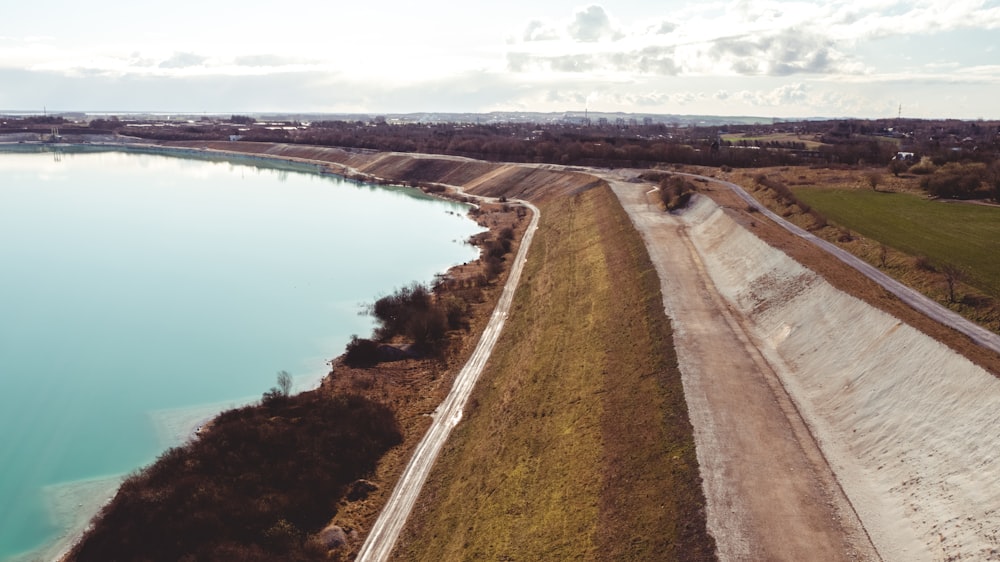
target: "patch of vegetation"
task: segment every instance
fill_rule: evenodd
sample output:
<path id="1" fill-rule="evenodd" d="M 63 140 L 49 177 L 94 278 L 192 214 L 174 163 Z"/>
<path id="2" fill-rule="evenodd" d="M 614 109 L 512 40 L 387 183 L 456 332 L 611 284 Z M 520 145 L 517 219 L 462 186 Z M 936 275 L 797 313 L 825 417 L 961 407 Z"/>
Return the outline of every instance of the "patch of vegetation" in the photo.
<path id="1" fill-rule="evenodd" d="M 667 211 L 672 211 L 684 208 L 688 205 L 692 195 L 696 192 L 696 186 L 682 176 L 671 175 L 659 181 L 659 192 L 662 203 Z"/>
<path id="2" fill-rule="evenodd" d="M 415 352 L 425 355 L 432 356 L 443 354 L 448 342 L 447 335 L 450 330 L 467 329 L 471 298 L 478 298 L 481 293 L 458 290 L 450 290 L 447 295 L 436 293 L 431 287 L 415 282 L 377 300 L 365 311 L 376 319 L 377 325 L 372 339 L 360 338 L 355 334 L 347 347 L 344 359 L 345 363 L 353 367 L 371 366 L 379 362 L 379 343 L 401 338 L 412 345 Z M 504 269 L 505 257 L 511 252 L 514 242 L 514 232 L 511 227 L 502 228 L 494 237 L 489 231 L 473 239 L 475 244 L 482 246 L 483 269 L 486 282 L 496 279 Z"/>
<path id="3" fill-rule="evenodd" d="M 541 221 L 508 323 L 461 424 L 444 450 L 394 558 L 402 560 L 527 559 L 713 560 L 714 546 L 705 526 L 704 505 L 692 435 L 656 275 L 641 240 L 610 190 L 604 187 L 543 205 Z"/>
<path id="4" fill-rule="evenodd" d="M 420 352 L 431 353 L 438 351 L 448 328 L 446 312 L 436 301 L 432 292 L 427 286 L 419 283 L 413 283 L 400 289 L 394 293 L 378 299 L 371 307 L 368 312 L 375 318 L 378 325 L 375 330 L 375 338 L 380 341 L 387 341 L 397 336 L 403 336 L 413 343 Z"/>
<path id="5" fill-rule="evenodd" d="M 115 497 L 102 511 L 96 525 L 75 548 L 71 559 L 81 561 L 138 560 L 160 561 L 197 560 L 326 560 L 326 548 L 311 538 L 328 523 L 351 483 L 368 475 L 384 452 L 402 440 L 394 415 L 387 407 L 355 395 L 328 396 L 316 391 L 288 396 L 279 391 L 261 405 L 229 410 L 216 418 L 209 431 L 189 444 L 168 450 L 152 465 L 128 477 Z"/>
<path id="6" fill-rule="evenodd" d="M 836 223 L 912 256 L 926 256 L 929 263 L 941 266 L 947 263 L 953 264 L 967 273 L 967 282 L 996 298 L 1000 296 L 1000 231 L 1000 208 L 994 207 L 933 201 L 903 193 L 881 193 L 828 189 L 796 189 L 796 195 L 824 213 Z"/>
<path id="7" fill-rule="evenodd" d="M 993 195 L 990 189 L 983 184 L 987 174 L 987 168 L 985 164 L 976 162 L 968 163 L 950 162 L 937 169 L 933 173 L 922 178 L 920 183 L 921 187 L 934 197 L 960 199 L 968 199 L 987 198 Z"/>
<path id="8" fill-rule="evenodd" d="M 778 179 L 769 177 L 767 174 L 761 173 L 753 177 L 754 184 L 760 188 L 764 188 L 772 192 L 775 201 L 784 208 L 779 210 L 784 218 L 788 218 L 798 212 L 811 218 L 811 224 L 805 225 L 808 230 L 818 230 L 824 228 L 828 225 L 827 219 L 824 215 L 807 203 L 800 200 L 788 185 Z"/>
<path id="9" fill-rule="evenodd" d="M 343 358 L 344 363 L 350 367 L 363 368 L 375 366 L 379 361 L 379 345 L 376 341 L 365 338 L 360 338 L 356 335 L 352 335 L 351 341 L 347 344 Z"/>

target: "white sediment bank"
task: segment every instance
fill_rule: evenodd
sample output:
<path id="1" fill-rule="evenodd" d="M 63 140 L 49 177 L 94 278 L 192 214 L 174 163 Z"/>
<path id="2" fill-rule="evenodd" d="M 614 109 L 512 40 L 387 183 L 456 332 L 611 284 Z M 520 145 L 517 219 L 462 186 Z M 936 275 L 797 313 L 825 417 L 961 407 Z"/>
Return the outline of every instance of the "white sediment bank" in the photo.
<path id="1" fill-rule="evenodd" d="M 779 376 L 812 431 L 879 552 L 884 560 L 1000 560 L 1000 427 L 1000 381 L 948 347 L 862 301 L 833 288 L 828 282 L 744 229 L 707 198 L 698 198 L 682 219 L 690 225 L 691 237 L 718 291 L 746 320 L 750 335 Z"/>

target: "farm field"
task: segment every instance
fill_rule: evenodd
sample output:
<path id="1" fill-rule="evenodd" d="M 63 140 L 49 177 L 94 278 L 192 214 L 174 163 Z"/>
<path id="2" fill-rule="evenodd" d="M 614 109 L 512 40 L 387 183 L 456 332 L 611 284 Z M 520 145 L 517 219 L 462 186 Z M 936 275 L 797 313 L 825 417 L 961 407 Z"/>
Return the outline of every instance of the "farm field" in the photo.
<path id="1" fill-rule="evenodd" d="M 799 135 L 788 133 L 780 133 L 778 134 L 767 134 L 763 135 L 747 136 L 743 134 L 730 134 L 722 135 L 723 140 L 737 144 L 741 141 L 745 141 L 750 144 L 758 141 L 763 144 L 771 142 L 788 143 L 802 143 L 805 149 L 812 150 L 824 144 L 813 139 L 813 135 Z"/>
<path id="2" fill-rule="evenodd" d="M 1000 227 L 1000 207 L 930 200 L 915 194 L 801 187 L 793 189 L 796 197 L 811 206 L 836 223 L 912 256 L 926 256 L 935 267 L 952 264 L 964 270 L 967 276 L 967 283 L 994 297 L 1000 297 Z"/>

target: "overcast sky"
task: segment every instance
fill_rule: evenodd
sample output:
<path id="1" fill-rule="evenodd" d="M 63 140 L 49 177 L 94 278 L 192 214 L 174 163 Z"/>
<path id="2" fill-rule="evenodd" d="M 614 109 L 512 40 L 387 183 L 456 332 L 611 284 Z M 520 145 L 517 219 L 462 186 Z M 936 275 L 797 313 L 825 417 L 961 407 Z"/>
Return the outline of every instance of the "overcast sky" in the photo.
<path id="1" fill-rule="evenodd" d="M 592 4 L 554 0 L 507 0 L 495 3 L 436 0 L 413 1 L 251 0 L 39 0 L 5 2 L 0 19 L 0 110 L 162 111 L 167 112 L 414 112 L 559 111 L 576 110 L 781 117 L 895 117 L 901 104 L 903 117 L 1000 119 L 1000 0 L 918 0 L 752 1 L 620 0 Z"/>

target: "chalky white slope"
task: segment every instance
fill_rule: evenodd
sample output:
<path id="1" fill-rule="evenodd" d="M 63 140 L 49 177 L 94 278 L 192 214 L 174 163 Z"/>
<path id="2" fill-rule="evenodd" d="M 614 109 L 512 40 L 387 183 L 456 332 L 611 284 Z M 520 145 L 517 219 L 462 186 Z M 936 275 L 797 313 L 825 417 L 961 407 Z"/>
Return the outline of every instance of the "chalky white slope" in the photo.
<path id="1" fill-rule="evenodd" d="M 689 226 L 692 239 L 719 293 L 744 317 L 756 345 L 780 377 L 817 440 L 880 554 L 887 560 L 1000 560 L 1000 461 L 1000 381 L 944 345 L 879 310 L 832 287 L 828 282 L 744 229 L 707 198 L 699 197 L 682 218 Z"/>

